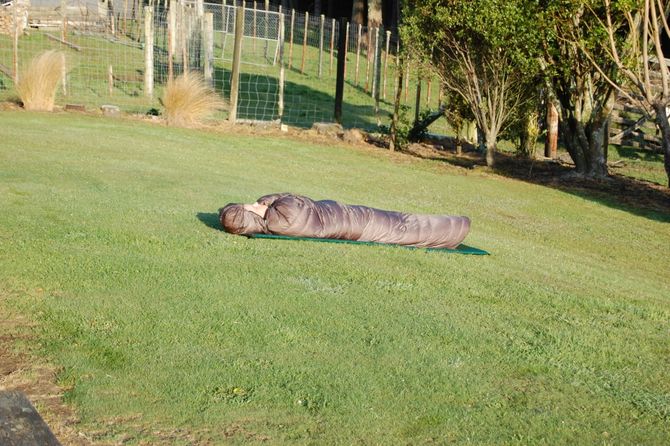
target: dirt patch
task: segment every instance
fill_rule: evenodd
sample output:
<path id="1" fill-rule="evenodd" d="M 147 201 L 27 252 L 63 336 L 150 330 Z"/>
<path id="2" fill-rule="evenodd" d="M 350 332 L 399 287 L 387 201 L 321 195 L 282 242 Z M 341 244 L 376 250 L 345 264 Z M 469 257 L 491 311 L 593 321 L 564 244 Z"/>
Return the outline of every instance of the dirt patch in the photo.
<path id="1" fill-rule="evenodd" d="M 0 321 L 0 347 L 0 390 L 19 390 L 25 393 L 60 442 L 64 445 L 83 446 L 93 444 L 84 437 L 77 429 L 78 419 L 73 409 L 63 402 L 62 396 L 65 389 L 56 384 L 56 379 L 59 369 L 42 361 L 31 353 L 29 345 L 35 341 L 34 334 L 34 325 L 26 319 L 7 310 L 0 295 L 0 314 L 6 315 L 4 319 Z"/>

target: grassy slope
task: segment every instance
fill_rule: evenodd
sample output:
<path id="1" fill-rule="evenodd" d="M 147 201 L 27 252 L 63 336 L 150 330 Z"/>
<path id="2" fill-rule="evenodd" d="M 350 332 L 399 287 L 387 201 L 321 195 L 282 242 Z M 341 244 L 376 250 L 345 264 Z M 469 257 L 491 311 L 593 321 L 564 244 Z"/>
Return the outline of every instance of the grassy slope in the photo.
<path id="1" fill-rule="evenodd" d="M 10 303 L 39 320 L 44 352 L 65 368 L 61 378 L 87 429 L 103 428 L 111 439 L 123 431 L 144 439 L 159 427 L 188 429 L 217 440 L 227 428 L 241 442 L 268 436 L 275 442 L 372 443 L 421 443 L 432 438 L 467 443 L 565 443 L 664 444 L 669 439 L 670 401 L 668 323 L 670 215 L 639 215 L 555 190 L 484 175 L 458 175 L 437 164 L 337 146 L 324 147 L 282 138 L 236 136 L 166 128 L 139 123 L 66 115 L 0 113 L 0 160 L 0 291 L 11 296 Z M 475 222 L 467 243 L 492 251 L 491 257 L 447 255 L 394 248 L 243 239 L 229 236 L 204 224 L 220 206 L 231 201 L 250 201 L 265 193 L 287 190 L 322 198 L 416 212 L 468 214 Z M 104 425 L 116 418 L 117 428 Z"/>

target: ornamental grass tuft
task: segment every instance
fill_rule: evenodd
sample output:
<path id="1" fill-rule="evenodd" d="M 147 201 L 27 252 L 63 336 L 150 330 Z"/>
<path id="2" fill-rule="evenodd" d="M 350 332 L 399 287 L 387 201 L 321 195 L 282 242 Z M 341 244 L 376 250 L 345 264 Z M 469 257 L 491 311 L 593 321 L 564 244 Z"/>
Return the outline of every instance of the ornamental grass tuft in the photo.
<path id="1" fill-rule="evenodd" d="M 218 110 L 225 106 L 225 102 L 207 85 L 202 76 L 196 73 L 186 73 L 173 80 L 168 81 L 162 100 L 168 125 L 175 126 L 182 126 L 187 127 L 202 124 L 203 120 Z"/>
<path id="2" fill-rule="evenodd" d="M 16 85 L 16 89 L 23 106 L 26 110 L 39 111 L 52 111 L 54 107 L 56 92 L 58 85 L 62 78 L 65 71 L 65 55 L 61 51 L 49 50 L 39 54 L 33 58 L 29 65 L 20 74 L 19 79 Z"/>

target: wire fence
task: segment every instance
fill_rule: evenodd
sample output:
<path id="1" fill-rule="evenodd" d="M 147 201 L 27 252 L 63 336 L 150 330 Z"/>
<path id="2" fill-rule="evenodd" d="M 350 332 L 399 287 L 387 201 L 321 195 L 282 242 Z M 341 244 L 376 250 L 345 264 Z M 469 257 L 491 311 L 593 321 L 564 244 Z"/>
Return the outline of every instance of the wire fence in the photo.
<path id="1" fill-rule="evenodd" d="M 160 110 L 159 98 L 168 79 L 187 71 L 200 71 L 223 98 L 230 99 L 235 32 L 236 5 L 178 1 L 161 1 L 145 8 L 139 0 L 68 0 L 61 9 L 61 1 L 33 0 L 33 6 L 27 7 L 17 3 L 0 6 L 0 100 L 15 97 L 13 82 L 31 59 L 44 50 L 55 49 L 65 52 L 67 69 L 57 96 L 57 104 L 81 104 L 91 109 L 106 104 L 116 105 L 129 112 L 144 113 L 152 109 Z M 375 128 L 389 123 L 398 72 L 398 41 L 394 31 L 348 23 L 342 30 L 339 21 L 324 16 L 267 8 L 264 2 L 247 2 L 244 15 L 237 115 L 239 120 L 276 121 L 295 126 L 308 127 L 315 122 L 329 122 L 334 120 L 338 41 L 340 33 L 346 33 L 346 60 L 342 122 L 345 127 Z M 409 116 L 414 116 L 419 89 L 419 108 L 437 108 L 440 100 L 439 83 L 427 74 L 419 85 L 416 68 L 409 66 L 404 76 L 402 100 Z M 229 111 L 225 109 L 217 119 L 225 119 Z"/>

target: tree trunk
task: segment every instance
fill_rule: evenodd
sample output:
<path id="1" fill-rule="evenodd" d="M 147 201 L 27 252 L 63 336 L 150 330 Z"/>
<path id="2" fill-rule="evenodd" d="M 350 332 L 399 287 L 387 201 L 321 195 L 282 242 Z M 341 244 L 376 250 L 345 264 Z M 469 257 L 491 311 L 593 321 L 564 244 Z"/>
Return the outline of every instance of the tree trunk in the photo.
<path id="1" fill-rule="evenodd" d="M 365 4 L 365 0 L 354 0 L 352 8 L 352 22 L 362 26 L 364 20 Z"/>
<path id="2" fill-rule="evenodd" d="M 497 142 L 497 135 L 493 131 L 489 131 L 484 134 L 484 139 L 485 139 L 484 143 L 486 148 L 486 162 L 487 166 L 491 168 L 495 166 L 495 154 Z"/>
<path id="3" fill-rule="evenodd" d="M 666 173 L 668 177 L 668 187 L 670 187 L 670 124 L 668 121 L 668 111 L 663 103 L 658 103 L 653 105 L 656 113 L 656 124 L 660 132 L 662 141 L 661 142 L 664 155 L 664 165 Z"/>
<path id="4" fill-rule="evenodd" d="M 600 119 L 596 119 L 591 122 L 583 123 L 578 120 L 573 116 L 569 116 L 568 118 L 561 121 L 561 127 L 562 131 L 568 151 L 576 167 L 576 173 L 592 177 L 604 177 L 608 175 L 607 160 L 607 133 L 608 129 L 607 120 Z"/>

